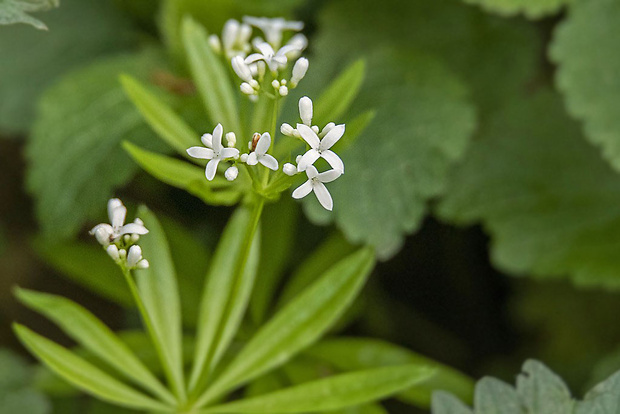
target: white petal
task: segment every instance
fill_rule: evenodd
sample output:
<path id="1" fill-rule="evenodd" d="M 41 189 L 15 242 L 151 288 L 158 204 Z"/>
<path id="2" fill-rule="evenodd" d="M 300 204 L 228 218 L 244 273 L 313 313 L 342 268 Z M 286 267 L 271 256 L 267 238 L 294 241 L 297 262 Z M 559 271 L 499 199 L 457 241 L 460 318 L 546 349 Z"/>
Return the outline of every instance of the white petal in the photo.
<path id="1" fill-rule="evenodd" d="M 344 163 L 336 153 L 330 150 L 326 150 L 328 151 L 322 151 L 320 155 L 323 158 L 329 163 L 331 167 L 335 169 L 340 171 L 342 175 L 344 172 Z"/>
<path id="2" fill-rule="evenodd" d="M 320 182 L 315 182 L 313 189 L 318 200 L 323 207 L 331 212 L 333 208 L 333 201 L 331 196 L 329 192 L 324 184 Z"/>
<path id="3" fill-rule="evenodd" d="M 264 60 L 265 58 L 262 54 L 256 53 L 254 53 L 246 57 L 245 62 L 247 64 L 251 64 L 260 60 Z"/>
<path id="4" fill-rule="evenodd" d="M 112 210 L 110 220 L 111 218 L 111 223 L 112 227 L 116 228 L 120 227 L 124 224 L 127 212 L 127 208 L 123 205 L 119 205 L 121 206 L 117 206 Z"/>
<path id="5" fill-rule="evenodd" d="M 298 170 L 299 172 L 306 171 L 309 167 L 313 165 L 316 160 L 320 157 L 320 155 L 318 151 L 314 149 L 311 149 L 305 153 L 299 161 L 298 164 Z"/>
<path id="6" fill-rule="evenodd" d="M 308 195 L 312 190 L 313 189 L 311 181 L 308 180 L 292 192 L 292 197 L 296 199 L 300 199 Z"/>
<path id="7" fill-rule="evenodd" d="M 256 165 L 258 162 L 257 154 L 254 152 L 253 152 L 248 155 L 246 162 L 249 165 Z"/>
<path id="8" fill-rule="evenodd" d="M 219 153 L 222 148 L 222 141 L 223 129 L 222 125 L 218 123 L 215 128 L 213 132 L 212 147 L 215 153 Z"/>
<path id="9" fill-rule="evenodd" d="M 341 124 L 335 126 L 329 130 L 323 139 L 321 140 L 320 147 L 321 150 L 327 150 L 331 148 L 343 135 L 345 131 L 345 124 Z"/>
<path id="10" fill-rule="evenodd" d="M 310 98 L 304 95 L 299 101 L 299 111 L 301 120 L 303 124 L 310 126 L 312 121 L 313 113 L 313 104 Z"/>
<path id="11" fill-rule="evenodd" d="M 295 50 L 297 50 L 297 47 L 292 45 L 288 45 L 288 44 L 280 48 L 276 54 L 276 57 L 283 56 L 286 58 L 285 54 L 286 55 L 289 52 Z"/>
<path id="12" fill-rule="evenodd" d="M 89 232 L 90 235 L 95 235 L 97 231 L 99 231 L 101 229 L 107 233 L 112 234 L 113 232 L 112 226 L 109 224 L 105 223 L 101 223 L 92 228 Z"/>
<path id="13" fill-rule="evenodd" d="M 339 170 L 333 169 L 321 173 L 317 175 L 317 179 L 321 182 L 324 183 L 328 183 L 333 181 L 340 177 L 343 173 Z"/>
<path id="14" fill-rule="evenodd" d="M 276 159 L 272 156 L 269 154 L 264 154 L 259 158 L 259 162 L 266 167 L 274 171 L 278 171 L 278 163 Z"/>
<path id="15" fill-rule="evenodd" d="M 264 132 L 259 139 L 255 150 L 258 155 L 262 155 L 267 153 L 271 144 L 271 138 L 269 132 Z"/>
<path id="16" fill-rule="evenodd" d="M 287 64 L 288 60 L 286 56 L 280 56 L 276 55 L 270 60 L 276 62 L 277 64 L 281 66 L 285 66 Z"/>
<path id="17" fill-rule="evenodd" d="M 214 156 L 214 151 L 208 148 L 202 147 L 192 147 L 186 150 L 188 154 L 192 157 L 202 159 L 212 159 Z"/>
<path id="18" fill-rule="evenodd" d="M 220 160 L 218 159 L 211 159 L 207 164 L 205 172 L 206 177 L 210 182 L 215 177 L 217 170 L 218 165 Z"/>
<path id="19" fill-rule="evenodd" d="M 149 233 L 148 229 L 143 225 L 136 223 L 128 223 L 120 228 L 118 232 L 118 235 L 130 234 L 134 234 L 143 235 Z"/>
<path id="20" fill-rule="evenodd" d="M 239 155 L 239 150 L 235 148 L 224 148 L 220 151 L 219 156 L 220 159 L 237 158 Z"/>
<path id="21" fill-rule="evenodd" d="M 318 176 L 318 172 L 316 168 L 315 167 L 311 165 L 312 166 L 308 166 L 308 167 L 305 171 L 309 179 L 310 179 L 314 178 Z"/>
<path id="22" fill-rule="evenodd" d="M 136 245 L 132 245 L 129 249 L 127 256 L 127 264 L 129 268 L 134 268 L 138 262 L 142 259 L 142 252 L 140 246 Z"/>
<path id="23" fill-rule="evenodd" d="M 303 139 L 309 144 L 312 149 L 318 149 L 320 144 L 320 140 L 316 133 L 308 126 L 304 124 L 297 124 L 297 129 Z"/>
<path id="24" fill-rule="evenodd" d="M 261 52 L 263 56 L 268 57 L 272 57 L 275 53 L 272 47 L 269 43 L 265 42 L 256 45 L 257 49 Z"/>
<path id="25" fill-rule="evenodd" d="M 222 41 L 226 50 L 230 50 L 236 41 L 239 28 L 239 22 L 233 19 L 229 19 L 225 24 L 223 29 L 222 36 Z"/>
<path id="26" fill-rule="evenodd" d="M 246 82 L 252 82 L 252 74 L 250 69 L 244 61 L 243 57 L 239 56 L 236 56 L 231 59 L 231 65 L 234 71 L 238 77 Z"/>

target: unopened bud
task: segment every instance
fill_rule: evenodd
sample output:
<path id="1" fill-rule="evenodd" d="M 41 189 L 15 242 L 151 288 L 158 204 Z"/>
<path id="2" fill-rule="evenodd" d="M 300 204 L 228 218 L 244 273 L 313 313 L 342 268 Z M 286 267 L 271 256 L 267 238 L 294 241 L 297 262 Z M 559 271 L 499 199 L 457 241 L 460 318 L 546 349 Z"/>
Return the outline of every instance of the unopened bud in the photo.
<path id="1" fill-rule="evenodd" d="M 137 269 L 145 269 L 149 268 L 150 264 L 146 259 L 143 259 L 139 261 L 136 266 Z"/>
<path id="2" fill-rule="evenodd" d="M 312 126 L 311 125 L 313 114 L 313 104 L 310 98 L 304 95 L 299 101 L 299 110 L 301 119 L 303 123 L 308 126 Z"/>
<path id="3" fill-rule="evenodd" d="M 234 132 L 228 132 L 226 135 L 227 142 L 227 146 L 233 148 L 231 147 L 235 147 L 236 143 L 236 136 Z"/>
<path id="4" fill-rule="evenodd" d="M 310 128 L 318 135 L 319 134 L 319 130 L 318 126 L 315 125 Z"/>
<path id="5" fill-rule="evenodd" d="M 278 91 L 281 96 L 287 96 L 288 94 L 288 88 L 286 87 L 287 86 L 281 85 Z"/>
<path id="6" fill-rule="evenodd" d="M 274 79 L 271 84 L 274 89 L 279 89 L 280 85 L 280 82 L 279 81 Z"/>
<path id="7" fill-rule="evenodd" d="M 295 175 L 297 172 L 297 167 L 290 163 L 285 163 L 283 167 L 283 171 L 286 175 L 291 176 Z"/>
<path id="8" fill-rule="evenodd" d="M 201 135 L 201 141 L 206 147 L 211 148 L 212 148 L 212 134 L 208 133 Z"/>
<path id="9" fill-rule="evenodd" d="M 241 162 L 245 163 L 247 162 L 248 154 L 244 153 L 245 154 L 241 154 L 240 159 Z"/>
<path id="10" fill-rule="evenodd" d="M 238 77 L 246 82 L 250 83 L 253 79 L 252 77 L 252 73 L 250 69 L 241 56 L 236 56 L 231 59 L 231 64 L 234 71 Z"/>
<path id="11" fill-rule="evenodd" d="M 209 36 L 209 43 L 214 52 L 218 54 L 221 54 L 222 50 L 222 46 L 219 37 L 214 34 Z"/>
<path id="12" fill-rule="evenodd" d="M 225 178 L 229 181 L 234 181 L 238 176 L 239 171 L 237 167 L 235 166 L 230 166 L 225 172 Z"/>
<path id="13" fill-rule="evenodd" d="M 115 245 L 109 245 L 106 249 L 107 254 L 116 262 L 117 262 L 120 260 L 120 256 L 118 247 Z"/>
<path id="14" fill-rule="evenodd" d="M 280 130 L 283 135 L 288 136 L 295 136 L 295 130 L 291 125 L 287 123 L 283 123 L 281 126 Z"/>
<path id="15" fill-rule="evenodd" d="M 309 65 L 309 60 L 303 57 L 298 59 L 293 67 L 291 80 L 290 80 L 292 88 L 296 87 L 299 82 L 304 78 L 307 72 Z"/>
<path id="16" fill-rule="evenodd" d="M 241 92 L 247 95 L 254 95 L 255 93 L 255 91 L 249 83 L 243 82 L 240 86 Z"/>

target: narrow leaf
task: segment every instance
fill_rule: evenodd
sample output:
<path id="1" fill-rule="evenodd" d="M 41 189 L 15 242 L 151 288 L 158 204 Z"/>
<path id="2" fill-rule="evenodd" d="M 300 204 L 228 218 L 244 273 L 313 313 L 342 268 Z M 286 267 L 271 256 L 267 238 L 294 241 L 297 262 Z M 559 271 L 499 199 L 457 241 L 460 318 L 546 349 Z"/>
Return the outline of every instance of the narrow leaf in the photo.
<path id="1" fill-rule="evenodd" d="M 117 371 L 170 403 L 174 404 L 174 398 L 170 393 L 115 334 L 102 322 L 86 309 L 72 301 L 63 297 L 17 288 L 14 293 L 20 302 L 31 309 L 42 314 L 54 322 L 69 336 L 85 348 L 117 370 Z"/>
<path id="2" fill-rule="evenodd" d="M 374 255 L 371 249 L 363 248 L 343 259 L 331 268 L 294 300 L 280 311 L 265 325 L 257 333 L 230 364 L 199 399 L 197 405 L 205 404 L 222 394 L 246 382 L 283 364 L 300 351 L 314 342 L 334 324 L 358 294 L 374 264 Z"/>
<path id="3" fill-rule="evenodd" d="M 381 399 L 426 379 L 433 373 L 432 369 L 415 365 L 405 365 L 390 367 L 378 368 L 339 375 L 296 386 L 269 394 L 213 407 L 201 412 L 205 413 L 290 413 L 319 412 L 331 410 L 336 410 Z"/>
<path id="4" fill-rule="evenodd" d="M 247 307 L 256 274 L 259 256 L 260 235 L 257 230 L 262 208 L 261 204 L 252 211 L 245 207 L 239 208 L 230 220 L 217 247 L 207 278 L 199 315 L 195 360 L 190 381 L 190 389 L 200 392 L 209 375 L 216 366 L 237 330 Z"/>
<path id="5" fill-rule="evenodd" d="M 121 75 L 120 79 L 125 92 L 136 106 L 151 128 L 168 144 L 180 154 L 187 157 L 186 149 L 199 143 L 199 135 L 164 102 L 155 94 L 150 91 L 135 78 L 127 75 Z"/>
<path id="6" fill-rule="evenodd" d="M 343 116 L 357 95 L 363 82 L 365 75 L 366 65 L 364 60 L 358 60 L 352 64 L 339 75 L 327 88 L 320 96 L 316 102 L 315 106 L 314 121 L 317 125 L 323 125 L 331 121 L 336 121 Z"/>
<path id="7" fill-rule="evenodd" d="M 202 97 L 208 114 L 214 124 L 221 123 L 226 131 L 234 131 L 240 134 L 240 124 L 236 100 L 230 79 L 219 57 L 215 55 L 209 44 L 207 30 L 187 16 L 182 23 L 182 37 L 190 68 L 198 90 Z"/>
<path id="8" fill-rule="evenodd" d="M 149 231 L 140 241 L 144 258 L 150 262 L 150 267 L 136 272 L 136 278 L 142 300 L 151 320 L 155 335 L 157 344 L 162 354 L 164 368 L 169 380 L 177 395 L 181 397 L 185 395 L 182 352 L 181 308 L 175 270 L 171 257 L 166 237 L 156 217 L 143 205 L 139 210 L 139 216 L 144 222 Z"/>
<path id="9" fill-rule="evenodd" d="M 120 382 L 84 360 L 63 347 L 35 333 L 22 325 L 14 324 L 13 328 L 15 333 L 22 342 L 38 359 L 63 378 L 84 391 L 104 400 L 126 407 L 147 410 L 172 412 L 167 406 L 147 396 Z"/>
<path id="10" fill-rule="evenodd" d="M 130 155 L 143 169 L 156 178 L 165 183 L 184 190 L 210 204 L 215 205 L 230 205 L 234 204 L 238 201 L 240 196 L 239 192 L 230 189 L 230 183 L 221 177 L 217 177 L 211 182 L 206 180 L 204 171 L 205 170 L 192 164 L 153 152 L 141 148 L 126 141 L 123 145 L 125 149 Z"/>

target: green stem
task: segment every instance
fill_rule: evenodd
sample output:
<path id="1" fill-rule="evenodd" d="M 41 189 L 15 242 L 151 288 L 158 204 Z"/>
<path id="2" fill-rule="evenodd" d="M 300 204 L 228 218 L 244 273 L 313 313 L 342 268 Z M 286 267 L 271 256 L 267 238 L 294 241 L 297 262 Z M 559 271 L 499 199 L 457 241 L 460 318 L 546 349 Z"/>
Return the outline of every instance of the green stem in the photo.
<path id="1" fill-rule="evenodd" d="M 157 337 L 154 326 L 146 308 L 142 300 L 137 286 L 129 270 L 125 266 L 121 266 L 124 277 L 128 285 L 133 298 L 141 315 L 141 317 L 157 352 L 158 356 L 169 382 L 174 389 L 176 396 L 180 403 L 184 403 L 186 399 L 185 391 L 181 385 L 176 382 L 162 350 L 161 345 Z"/>

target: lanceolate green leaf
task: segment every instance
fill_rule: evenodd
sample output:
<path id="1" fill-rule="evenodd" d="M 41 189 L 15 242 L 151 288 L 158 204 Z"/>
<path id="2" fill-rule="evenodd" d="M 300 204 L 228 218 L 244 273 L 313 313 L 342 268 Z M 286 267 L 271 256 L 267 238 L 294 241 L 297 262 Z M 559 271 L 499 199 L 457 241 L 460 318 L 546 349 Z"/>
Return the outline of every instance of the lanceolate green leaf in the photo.
<path id="1" fill-rule="evenodd" d="M 572 2 L 572 0 L 463 0 L 467 3 L 479 5 L 487 11 L 499 14 L 503 16 L 510 16 L 521 13 L 527 17 L 533 19 L 543 17 L 550 14 L 559 12 L 563 6 Z"/>
<path id="2" fill-rule="evenodd" d="M 378 368 L 343 374 L 303 384 L 269 394 L 213 407 L 202 412 L 204 413 L 291 413 L 320 412 L 339 409 L 381 399 L 426 379 L 433 373 L 432 369 L 415 365 L 398 366 Z"/>
<path id="3" fill-rule="evenodd" d="M 328 270 L 315 282 L 274 316 L 269 322 L 261 328 L 236 357 L 215 380 L 199 400 L 200 405 L 210 402 L 222 394 L 262 374 L 283 364 L 300 351 L 314 342 L 334 324 L 358 294 L 374 264 L 374 255 L 369 248 L 363 248 L 343 259 Z"/>
<path id="4" fill-rule="evenodd" d="M 174 404 L 174 398 L 118 337 L 102 322 L 86 309 L 72 301 L 63 297 L 16 288 L 15 293 L 18 299 L 25 305 L 49 318 L 74 340 L 129 379 L 149 390 L 168 402 Z"/>
<path id="5" fill-rule="evenodd" d="M 218 205 L 233 205 L 240 199 L 240 192 L 230 188 L 230 183 L 222 177 L 215 177 L 213 181 L 206 180 L 204 168 L 199 167 L 193 164 L 143 149 L 126 141 L 122 146 L 129 154 L 143 169 L 156 178 L 167 184 L 187 191 L 209 204 Z"/>
<path id="6" fill-rule="evenodd" d="M 213 124 L 221 123 L 226 131 L 233 131 L 239 134 L 241 132 L 237 105 L 231 81 L 220 59 L 213 51 L 208 41 L 208 35 L 205 29 L 189 17 L 186 17 L 183 22 L 182 31 L 182 37 L 193 78 L 205 104 L 207 112 Z"/>
<path id="7" fill-rule="evenodd" d="M 137 391 L 125 384 L 120 382 L 61 346 L 35 333 L 22 325 L 14 324 L 14 331 L 25 346 L 42 362 L 63 378 L 77 387 L 106 401 L 131 408 L 167 412 L 171 412 L 169 407 Z"/>
<path id="8" fill-rule="evenodd" d="M 364 60 L 358 60 L 352 64 L 339 75 L 325 90 L 319 97 L 315 104 L 315 110 L 313 119 L 313 123 L 322 126 L 329 122 L 334 122 L 338 123 L 346 112 L 357 95 L 363 82 L 365 75 L 366 65 Z"/>
<path id="9" fill-rule="evenodd" d="M 171 107 L 164 102 L 154 93 L 150 91 L 136 79 L 127 75 L 123 75 L 120 79 L 125 91 L 136 106 L 149 125 L 161 138 L 181 155 L 188 157 L 186 150 L 190 147 L 199 144 L 199 134 L 194 131 L 180 116 L 175 113 Z"/>
<path id="10" fill-rule="evenodd" d="M 206 280 L 198 321 L 197 342 L 194 365 L 190 379 L 190 388 L 195 392 L 202 392 L 207 379 L 225 352 L 238 328 L 248 304 L 257 270 L 260 248 L 260 234 L 258 228 L 262 207 L 262 203 L 251 210 L 247 207 L 239 207 L 231 218 L 217 247 Z"/>
<path id="11" fill-rule="evenodd" d="M 140 242 L 143 252 L 143 256 L 150 262 L 149 268 L 136 271 L 136 278 L 142 300 L 150 317 L 155 334 L 156 345 L 160 348 L 163 358 L 162 363 L 170 383 L 178 397 L 183 399 L 185 393 L 183 367 L 181 315 L 181 307 L 175 269 L 170 254 L 167 239 L 155 215 L 145 207 L 141 207 L 137 215 L 142 219 L 149 233 L 141 237 Z"/>
<path id="12" fill-rule="evenodd" d="M 473 400 L 474 384 L 473 380 L 461 373 L 451 368 L 401 347 L 379 340 L 360 338 L 338 338 L 324 340 L 309 348 L 305 353 L 326 362 L 340 370 L 351 370 L 385 366 L 409 364 L 434 368 L 434 373 L 425 380 L 417 384 L 413 388 L 402 391 L 395 396 L 405 402 L 426 408 L 430 406 L 432 393 L 437 390 L 446 390 L 469 402 Z"/>

